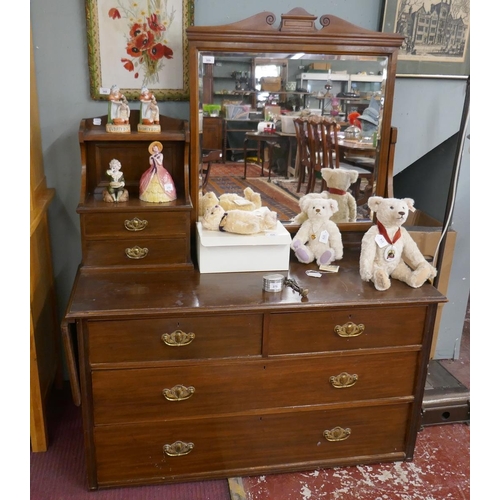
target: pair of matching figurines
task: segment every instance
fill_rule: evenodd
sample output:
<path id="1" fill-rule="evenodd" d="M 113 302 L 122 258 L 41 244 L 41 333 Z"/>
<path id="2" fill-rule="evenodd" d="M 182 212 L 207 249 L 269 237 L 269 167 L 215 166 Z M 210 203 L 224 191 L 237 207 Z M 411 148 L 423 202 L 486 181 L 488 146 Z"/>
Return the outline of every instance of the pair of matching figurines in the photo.
<path id="1" fill-rule="evenodd" d="M 108 118 L 106 126 L 106 131 L 112 133 L 128 133 L 131 131 L 130 124 L 130 108 L 127 99 L 120 89 L 117 85 L 112 85 L 108 99 Z M 161 132 L 159 108 L 155 96 L 146 86 L 142 87 L 139 99 L 140 103 L 140 115 L 137 127 L 137 132 L 157 133 Z"/>
<path id="2" fill-rule="evenodd" d="M 142 174 L 139 184 L 139 199 L 151 203 L 164 203 L 173 201 L 177 199 L 176 189 L 172 177 L 163 164 L 163 156 L 162 152 L 163 146 L 160 141 L 154 141 L 149 146 L 148 150 L 150 154 L 149 163 L 149 168 Z M 123 173 L 121 171 L 121 163 L 116 159 L 112 159 L 109 165 L 109 169 L 106 172 L 110 179 L 109 185 L 103 193 L 103 201 L 108 202 L 126 202 L 129 198 L 129 194 L 125 187 L 125 181 Z"/>
<path id="3" fill-rule="evenodd" d="M 433 279 L 437 274 L 437 270 L 425 260 L 417 245 L 403 225 L 406 221 L 410 210 L 414 211 L 414 200 L 407 198 L 401 199 L 373 196 L 368 199 L 368 206 L 376 216 L 376 223 L 364 235 L 361 242 L 360 265 L 360 276 L 363 281 L 372 282 L 377 290 L 382 291 L 387 290 L 391 285 L 390 278 L 395 278 L 414 288 L 419 288 L 428 280 Z M 292 240 L 291 247 L 300 263 L 312 263 L 315 259 L 318 266 L 327 265 L 343 258 L 343 247 L 341 234 L 337 224 L 331 219 L 338 210 L 337 200 L 312 194 L 303 196 L 299 204 L 305 219 Z"/>

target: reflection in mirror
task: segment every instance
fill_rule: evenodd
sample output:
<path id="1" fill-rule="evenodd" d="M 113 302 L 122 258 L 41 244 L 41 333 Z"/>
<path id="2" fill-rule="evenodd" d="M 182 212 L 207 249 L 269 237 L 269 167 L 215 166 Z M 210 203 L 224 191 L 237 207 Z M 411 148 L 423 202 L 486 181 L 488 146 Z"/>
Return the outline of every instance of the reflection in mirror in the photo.
<path id="1" fill-rule="evenodd" d="M 383 121 L 387 60 L 385 56 L 324 55 L 299 53 L 253 54 L 215 51 L 199 53 L 199 100 L 203 114 L 200 129 L 201 151 L 204 156 L 214 151 L 220 152 L 217 160 L 205 169 L 204 192 L 236 192 L 241 195 L 245 186 L 249 186 L 256 192 L 267 192 L 269 201 L 284 205 L 278 211 L 283 222 L 291 221 L 300 212 L 298 201 L 305 193 L 330 191 L 330 195 L 346 190 L 354 196 L 356 209 L 355 220 L 369 221 L 369 212 L 365 203 L 376 187 L 380 132 Z M 313 145 L 314 129 L 311 124 L 304 124 L 307 144 L 301 143 L 294 122 L 298 118 L 307 118 L 309 122 L 335 120 L 337 127 L 328 151 L 317 128 L 317 151 Z M 355 171 L 357 175 L 344 176 L 343 182 L 325 179 L 321 172 L 324 167 Z M 230 182 L 230 177 L 238 178 L 238 183 Z"/>

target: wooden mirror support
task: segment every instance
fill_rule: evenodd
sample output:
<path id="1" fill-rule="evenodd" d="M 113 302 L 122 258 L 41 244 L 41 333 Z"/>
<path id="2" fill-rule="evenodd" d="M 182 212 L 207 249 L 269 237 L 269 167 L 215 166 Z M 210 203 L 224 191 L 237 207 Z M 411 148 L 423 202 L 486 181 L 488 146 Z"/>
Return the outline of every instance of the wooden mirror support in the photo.
<path id="1" fill-rule="evenodd" d="M 392 163 L 394 145 L 392 140 L 391 123 L 397 56 L 403 40 L 400 35 L 384 33 L 361 28 L 332 15 L 323 15 L 319 19 L 301 8 L 294 8 L 278 20 L 272 12 L 263 12 L 241 21 L 225 25 L 213 26 L 191 26 L 186 29 L 189 43 L 190 97 L 191 151 L 190 192 L 194 207 L 193 214 L 193 227 L 198 213 L 199 169 L 201 154 L 201 142 L 193 139 L 200 136 L 200 125 L 199 114 L 203 104 L 203 80 L 200 76 L 200 54 L 244 54 L 254 58 L 261 57 L 275 57 L 280 60 L 284 54 L 301 53 L 321 57 L 356 57 L 360 59 L 378 57 L 386 58 L 383 98 L 383 119 L 380 124 L 373 194 L 386 196 L 392 183 Z M 338 224 L 342 231 L 365 231 L 372 223 L 368 221 L 361 222 Z M 289 225 L 290 231 L 294 230 L 293 226 Z"/>

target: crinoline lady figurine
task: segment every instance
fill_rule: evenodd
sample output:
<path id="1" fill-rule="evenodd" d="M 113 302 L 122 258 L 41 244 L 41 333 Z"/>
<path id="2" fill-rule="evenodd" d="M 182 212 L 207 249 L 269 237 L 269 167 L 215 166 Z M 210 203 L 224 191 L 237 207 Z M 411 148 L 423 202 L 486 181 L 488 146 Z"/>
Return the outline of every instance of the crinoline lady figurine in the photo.
<path id="1" fill-rule="evenodd" d="M 150 144 L 148 150 L 151 156 L 149 161 L 150 167 L 141 176 L 139 187 L 139 196 L 140 200 L 153 203 L 163 203 L 173 201 L 177 198 L 175 185 L 170 174 L 163 165 L 163 154 L 161 153 L 163 146 L 160 141 L 155 141 Z"/>

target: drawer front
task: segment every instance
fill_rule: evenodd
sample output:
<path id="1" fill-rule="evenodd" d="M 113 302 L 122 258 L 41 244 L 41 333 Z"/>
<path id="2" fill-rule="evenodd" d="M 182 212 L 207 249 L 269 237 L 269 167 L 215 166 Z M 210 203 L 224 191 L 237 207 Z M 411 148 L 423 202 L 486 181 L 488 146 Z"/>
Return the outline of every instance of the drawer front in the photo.
<path id="1" fill-rule="evenodd" d="M 402 404 L 335 410 L 316 409 L 297 412 L 268 413 L 234 417 L 189 419 L 157 423 L 145 423 L 134 425 L 101 426 L 94 428 L 98 484 L 111 483 L 165 481 L 178 481 L 183 478 L 218 471 L 231 475 L 233 471 L 255 467 L 279 467 L 287 464 L 300 463 L 305 467 L 328 466 L 332 461 L 341 459 L 343 463 L 367 461 L 367 457 L 374 457 L 378 460 L 395 453 L 404 453 L 406 424 L 410 415 L 410 404 Z M 325 430 L 330 438 L 344 438 L 337 441 L 328 441 L 325 436 Z"/>
<path id="2" fill-rule="evenodd" d="M 208 317 L 128 320 L 124 321 L 100 321 L 87 323 L 89 339 L 89 363 L 140 362 L 171 360 L 180 360 L 206 358 L 218 358 L 238 356 L 261 356 L 262 342 L 262 314 Z"/>
<path id="3" fill-rule="evenodd" d="M 140 421 L 150 421 L 242 412 L 267 408 L 290 407 L 349 402 L 382 398 L 411 396 L 415 385 L 418 352 L 401 352 L 365 356 L 359 355 L 338 357 L 330 356 L 311 358 L 251 360 L 245 362 L 223 361 L 203 364 L 177 366 L 170 368 L 157 368 L 122 370 L 102 370 L 93 372 L 92 379 L 95 425 Z"/>
<path id="4" fill-rule="evenodd" d="M 269 324 L 269 344 L 268 349 L 269 355 L 321 352 L 327 351 L 383 347 L 413 345 L 421 344 L 423 336 L 426 313 L 426 306 L 384 309 L 364 309 L 356 308 L 340 311 L 282 314 L 271 314 Z"/>
<path id="5" fill-rule="evenodd" d="M 137 238 L 166 237 L 180 238 L 186 236 L 189 230 L 189 212 L 175 212 L 169 211 L 159 212 L 144 211 L 135 213 L 131 212 L 107 213 L 87 213 L 81 215 L 82 229 L 86 238 L 118 237 L 121 238 Z"/>
<path id="6" fill-rule="evenodd" d="M 123 239 L 111 240 L 84 240 L 83 261 L 86 266 L 120 266 L 135 267 L 143 265 L 180 264 L 185 264 L 188 260 L 189 247 L 187 238 L 169 239 L 156 239 L 134 238 L 129 240 Z"/>

